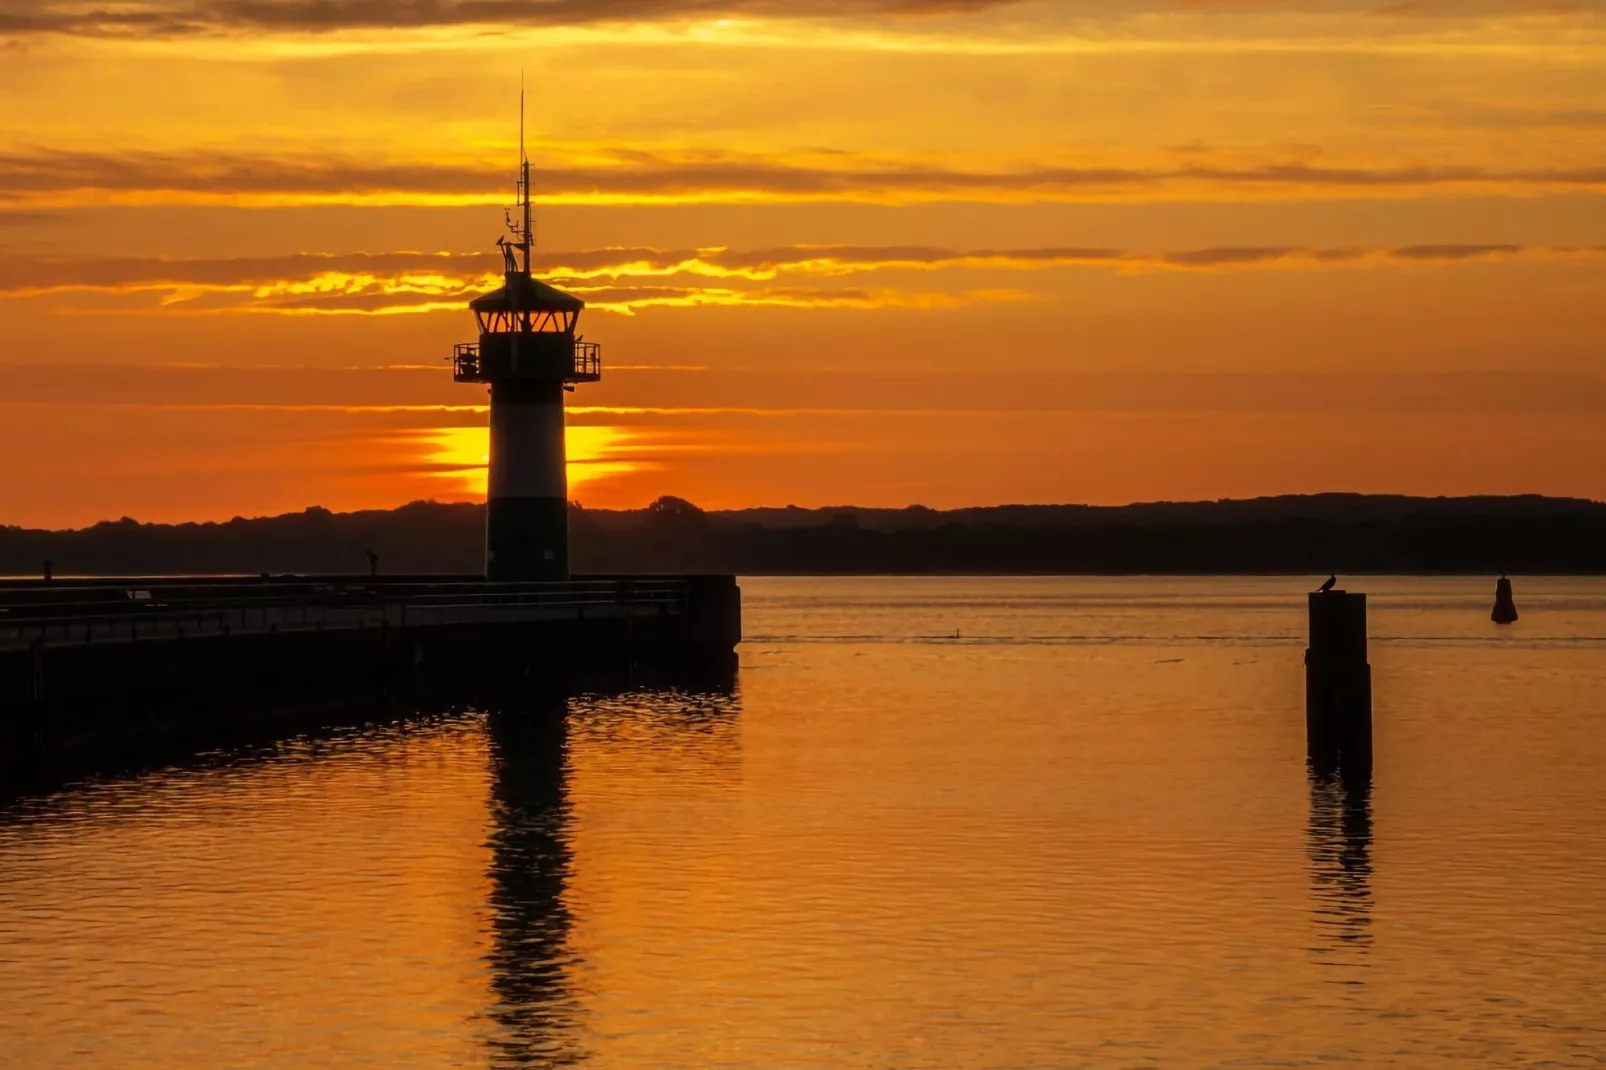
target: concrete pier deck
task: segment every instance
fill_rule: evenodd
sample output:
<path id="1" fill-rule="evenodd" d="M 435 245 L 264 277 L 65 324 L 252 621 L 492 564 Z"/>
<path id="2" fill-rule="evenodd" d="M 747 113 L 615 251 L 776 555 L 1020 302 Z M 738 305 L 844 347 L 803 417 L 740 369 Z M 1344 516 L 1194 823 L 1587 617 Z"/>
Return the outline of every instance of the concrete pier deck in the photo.
<path id="1" fill-rule="evenodd" d="M 375 577 L 362 576 L 208 577 L 0 581 L 0 750 L 28 750 L 70 738 L 156 731 L 174 717 L 157 711 L 180 708 L 196 695 L 220 705 L 237 696 L 335 682 L 345 686 L 427 677 L 554 680 L 580 673 L 628 672 L 642 665 L 719 665 L 731 663 L 741 632 L 740 592 L 734 576 L 602 576 L 547 583 L 494 583 L 463 576 Z"/>

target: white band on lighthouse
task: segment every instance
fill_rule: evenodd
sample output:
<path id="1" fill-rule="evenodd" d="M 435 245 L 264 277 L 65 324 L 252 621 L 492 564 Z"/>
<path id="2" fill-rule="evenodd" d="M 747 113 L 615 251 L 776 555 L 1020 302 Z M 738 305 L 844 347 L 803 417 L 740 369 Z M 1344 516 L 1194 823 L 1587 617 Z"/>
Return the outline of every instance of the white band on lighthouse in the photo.
<path id="1" fill-rule="evenodd" d="M 567 498 L 566 462 L 563 407 L 560 400 L 557 404 L 533 402 L 499 402 L 491 406 L 488 497 L 492 499 L 513 498 Z"/>

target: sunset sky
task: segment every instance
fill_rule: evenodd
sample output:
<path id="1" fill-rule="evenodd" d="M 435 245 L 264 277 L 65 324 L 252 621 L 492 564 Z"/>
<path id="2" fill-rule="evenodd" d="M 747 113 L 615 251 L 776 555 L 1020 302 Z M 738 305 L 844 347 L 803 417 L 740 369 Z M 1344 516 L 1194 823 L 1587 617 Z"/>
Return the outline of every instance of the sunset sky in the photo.
<path id="1" fill-rule="evenodd" d="M 591 507 L 639 506 L 666 492 L 712 507 L 1136 501 L 1342 490 L 1436 494 L 1541 492 L 1606 498 L 1606 4 L 1512 0 L 1042 0 L 0 0 L 0 524 L 78 525 L 123 515 L 164 521 L 483 497 L 484 389 L 453 383 L 445 358 L 476 330 L 465 301 L 496 283 L 503 206 L 512 202 L 521 70 L 527 83 L 541 274 L 589 301 L 580 329 L 604 347 L 605 379 L 570 396 L 571 496 Z"/>

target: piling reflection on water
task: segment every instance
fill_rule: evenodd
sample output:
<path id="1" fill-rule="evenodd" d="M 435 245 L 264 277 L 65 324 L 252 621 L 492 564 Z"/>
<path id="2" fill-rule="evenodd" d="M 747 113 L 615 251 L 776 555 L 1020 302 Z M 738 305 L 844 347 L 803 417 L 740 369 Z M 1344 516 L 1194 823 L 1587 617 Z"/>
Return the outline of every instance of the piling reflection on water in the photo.
<path id="1" fill-rule="evenodd" d="M 1310 815 L 1307 833 L 1307 849 L 1315 940 L 1312 950 L 1320 963 L 1346 969 L 1342 982 L 1360 984 L 1370 949 L 1373 902 L 1371 853 L 1373 837 L 1370 774 L 1346 776 L 1312 769 L 1310 777 Z"/>

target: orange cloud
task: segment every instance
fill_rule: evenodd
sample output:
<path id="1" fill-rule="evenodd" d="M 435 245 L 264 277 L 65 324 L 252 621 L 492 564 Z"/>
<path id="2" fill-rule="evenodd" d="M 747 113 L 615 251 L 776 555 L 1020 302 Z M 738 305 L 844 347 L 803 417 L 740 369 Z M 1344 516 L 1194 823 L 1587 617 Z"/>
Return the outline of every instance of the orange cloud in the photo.
<path id="1" fill-rule="evenodd" d="M 345 30 L 393 30 L 448 26 L 549 26 L 751 15 L 810 18 L 875 15 L 947 14 L 1013 6 L 1021 0 L 541 0 L 436 0 L 426 3 L 376 3 L 371 0 L 134 0 L 112 6 L 87 5 L 71 0 L 9 0 L 0 6 L 0 33 L 52 33 L 91 36 L 179 36 L 247 31 L 300 33 Z"/>
<path id="2" fill-rule="evenodd" d="M 1489 259 L 1577 259 L 1606 257 L 1606 246 L 1563 247 L 1481 243 L 1417 245 L 1387 248 L 1316 248 L 1293 246 L 1224 246 L 1162 252 L 1092 248 L 962 249 L 910 246 L 790 246 L 755 250 L 618 248 L 547 254 L 537 258 L 538 271 L 600 310 L 629 315 L 640 309 L 723 306 L 821 308 L 928 308 L 1031 299 L 1031 294 L 1008 288 L 942 291 L 768 285 L 784 279 L 821 280 L 892 271 L 934 272 L 948 270 L 1027 272 L 1076 267 L 1104 267 L 1122 271 L 1170 270 L 1199 271 L 1376 267 L 1402 263 L 1448 265 Z M 196 313 L 387 314 L 458 310 L 473 296 L 500 285 L 499 259 L 489 254 L 393 253 L 309 254 L 263 258 L 12 258 L 0 263 L 0 295 L 23 299 L 86 291 L 147 298 L 128 310 Z"/>
<path id="3" fill-rule="evenodd" d="M 1232 164 L 1188 163 L 1178 166 L 1047 166 L 965 171 L 916 161 L 851 166 L 822 161 L 791 162 L 710 154 L 681 157 L 639 152 L 616 152 L 596 166 L 553 163 L 540 169 L 538 191 L 541 202 L 584 204 L 851 201 L 878 203 L 961 201 L 1008 203 L 1199 196 L 1329 197 L 1335 194 L 1413 195 L 1466 192 L 1522 193 L 1606 189 L 1606 166 L 1497 168 L 1471 165 L 1403 166 L 1319 165 L 1299 161 Z M 505 174 L 496 168 L 470 163 L 405 160 L 386 162 L 313 156 L 260 158 L 221 153 L 121 153 L 114 156 L 66 150 L 16 150 L 0 154 L 0 203 L 67 206 L 88 203 L 365 204 L 501 204 L 507 200 Z"/>
<path id="4" fill-rule="evenodd" d="M 433 0 L 411 3 L 386 3 L 373 0 L 127 0 L 114 4 L 85 3 L 80 0 L 3 0 L 0 4 L 0 34 L 62 34 L 96 37 L 155 37 L 218 36 L 244 33 L 321 34 L 342 31 L 394 31 L 445 27 L 484 28 L 545 27 L 719 19 L 733 17 L 828 20 L 981 14 L 1028 5 L 1021 0 L 539 0 Z M 1571 9 L 1552 0 L 1407 0 L 1382 6 L 1370 0 L 1103 0 L 1060 0 L 1056 10 L 1069 17 L 1127 15 L 1199 9 L 1342 13 L 1434 18 L 1543 15 Z"/>

